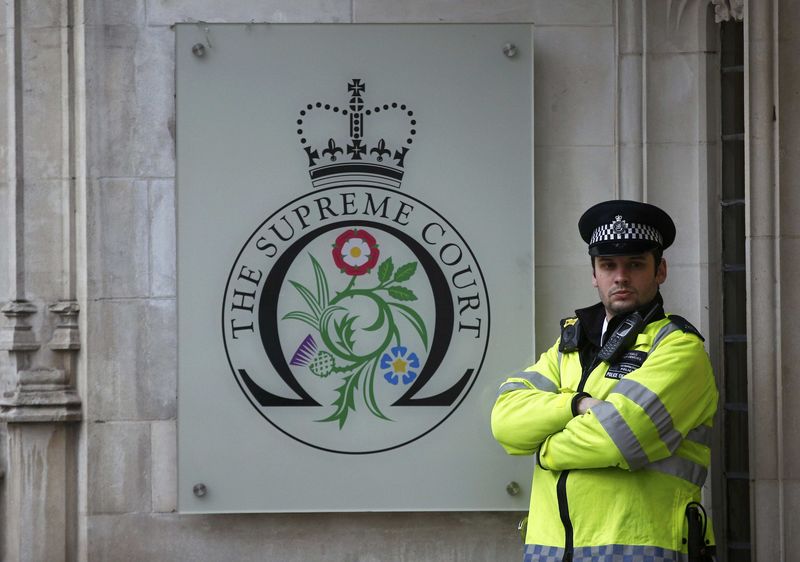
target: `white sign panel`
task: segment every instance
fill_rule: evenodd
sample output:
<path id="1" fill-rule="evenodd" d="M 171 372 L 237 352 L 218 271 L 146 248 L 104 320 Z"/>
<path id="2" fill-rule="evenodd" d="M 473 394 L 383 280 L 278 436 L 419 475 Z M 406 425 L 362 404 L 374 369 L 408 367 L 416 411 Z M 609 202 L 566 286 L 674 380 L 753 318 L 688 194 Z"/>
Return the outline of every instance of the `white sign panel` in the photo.
<path id="1" fill-rule="evenodd" d="M 531 361 L 533 340 L 532 45 L 530 25 L 183 25 L 177 32 L 179 420 L 179 505 L 182 512 L 525 509 L 531 459 L 509 459 L 492 440 L 488 418 L 498 385 L 509 372 Z"/>

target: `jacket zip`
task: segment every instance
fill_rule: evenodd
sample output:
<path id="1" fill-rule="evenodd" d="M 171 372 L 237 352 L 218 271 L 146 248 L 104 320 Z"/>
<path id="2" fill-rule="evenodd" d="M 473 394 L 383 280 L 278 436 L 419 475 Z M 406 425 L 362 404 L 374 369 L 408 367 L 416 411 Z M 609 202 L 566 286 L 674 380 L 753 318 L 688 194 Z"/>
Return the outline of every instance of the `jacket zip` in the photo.
<path id="1" fill-rule="evenodd" d="M 569 508 L 566 490 L 567 478 L 569 474 L 570 470 L 565 470 L 560 474 L 557 484 L 557 494 L 559 513 L 565 532 L 565 538 L 564 555 L 561 562 L 572 562 L 574 549 L 574 532 L 569 512 Z M 590 374 L 598 365 L 596 354 L 588 368 L 584 369 L 582 373 L 577 392 L 582 392 Z"/>
<path id="2" fill-rule="evenodd" d="M 566 480 L 570 470 L 566 470 L 561 473 L 557 483 L 557 493 L 559 512 L 562 523 L 564 527 L 565 535 L 565 551 L 561 562 L 572 562 L 573 556 L 573 528 L 569 514 L 569 510 L 566 492 Z"/>

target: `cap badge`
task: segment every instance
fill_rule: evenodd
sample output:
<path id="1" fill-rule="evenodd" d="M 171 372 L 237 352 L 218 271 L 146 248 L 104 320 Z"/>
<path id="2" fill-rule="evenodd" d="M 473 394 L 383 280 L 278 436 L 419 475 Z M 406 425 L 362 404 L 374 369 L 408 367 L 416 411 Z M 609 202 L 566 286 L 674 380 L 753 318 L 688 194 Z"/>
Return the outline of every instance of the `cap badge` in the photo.
<path id="1" fill-rule="evenodd" d="M 613 223 L 612 224 L 613 231 L 618 234 L 623 232 L 627 227 L 627 223 L 623 219 L 622 215 L 616 215 Z"/>

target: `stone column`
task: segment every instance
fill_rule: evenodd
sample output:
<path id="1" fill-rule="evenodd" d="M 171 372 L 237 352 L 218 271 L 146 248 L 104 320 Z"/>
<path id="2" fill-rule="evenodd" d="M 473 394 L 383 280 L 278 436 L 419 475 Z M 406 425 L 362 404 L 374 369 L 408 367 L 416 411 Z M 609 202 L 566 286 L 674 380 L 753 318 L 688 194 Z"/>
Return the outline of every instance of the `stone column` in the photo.
<path id="1" fill-rule="evenodd" d="M 746 237 L 747 262 L 748 332 L 751 336 L 748 357 L 748 390 L 751 496 L 751 537 L 753 560 L 787 560 L 784 545 L 782 445 L 781 440 L 783 412 L 780 397 L 783 384 L 780 359 L 781 351 L 779 332 L 781 304 L 780 300 L 779 211 L 776 207 L 779 191 L 776 175 L 775 136 L 776 132 L 775 51 L 776 41 L 774 23 L 776 2 L 772 0 L 747 2 L 744 29 L 745 57 L 745 133 L 747 230 Z"/>
<path id="2" fill-rule="evenodd" d="M 638 0 L 621 0 L 616 3 L 617 49 L 617 118 L 616 131 L 618 148 L 617 169 L 617 194 L 619 198 L 642 201 L 645 193 L 645 136 L 643 115 L 644 109 L 644 62 L 644 24 L 643 13 L 646 4 Z"/>
<path id="3" fill-rule="evenodd" d="M 4 561 L 58 561 L 75 559 L 77 529 L 76 421 L 81 419 L 80 401 L 74 389 L 77 357 L 80 341 L 77 320 L 76 275 L 75 178 L 78 151 L 75 112 L 75 69 L 80 67 L 76 55 L 72 16 L 78 0 L 7 0 L 0 8 L 0 114 L 0 223 L 4 248 L 0 252 L 0 329 L 0 432 L 5 434 L 4 516 L 0 525 Z"/>

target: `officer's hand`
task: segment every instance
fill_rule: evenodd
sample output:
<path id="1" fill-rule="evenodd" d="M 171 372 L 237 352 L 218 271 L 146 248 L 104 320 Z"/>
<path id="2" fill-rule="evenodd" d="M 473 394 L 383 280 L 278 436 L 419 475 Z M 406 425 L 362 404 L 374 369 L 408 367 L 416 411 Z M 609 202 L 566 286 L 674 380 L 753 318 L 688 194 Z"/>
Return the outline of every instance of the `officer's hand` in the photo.
<path id="1" fill-rule="evenodd" d="M 588 396 L 580 399 L 577 405 L 577 410 L 579 415 L 586 414 L 587 410 L 602 403 L 603 401 Z"/>

